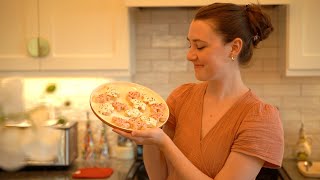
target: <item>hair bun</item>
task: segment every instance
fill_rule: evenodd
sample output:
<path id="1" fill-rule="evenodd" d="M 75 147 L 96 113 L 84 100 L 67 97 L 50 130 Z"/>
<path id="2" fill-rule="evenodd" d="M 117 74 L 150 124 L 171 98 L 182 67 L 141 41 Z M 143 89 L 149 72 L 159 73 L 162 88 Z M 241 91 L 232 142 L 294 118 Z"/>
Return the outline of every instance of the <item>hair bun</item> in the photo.
<path id="1" fill-rule="evenodd" d="M 273 25 L 272 27 L 270 16 L 263 12 L 262 13 L 261 6 L 253 4 L 249 4 L 245 6 L 245 10 L 247 14 L 248 19 L 250 28 L 252 33 L 252 41 L 254 46 L 257 46 L 258 43 L 263 40 L 267 38 L 273 30 Z"/>

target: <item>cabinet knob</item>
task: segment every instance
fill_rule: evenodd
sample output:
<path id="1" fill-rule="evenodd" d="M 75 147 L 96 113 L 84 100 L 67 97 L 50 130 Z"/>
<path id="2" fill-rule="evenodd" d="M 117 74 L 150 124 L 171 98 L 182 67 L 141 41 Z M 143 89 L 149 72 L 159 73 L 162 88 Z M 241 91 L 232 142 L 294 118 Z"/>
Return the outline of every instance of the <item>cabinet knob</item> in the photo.
<path id="1" fill-rule="evenodd" d="M 48 55 L 50 51 L 50 48 L 49 43 L 46 39 L 39 37 L 35 37 L 37 38 L 32 38 L 28 43 L 27 48 L 29 55 L 33 57 L 44 57 Z"/>

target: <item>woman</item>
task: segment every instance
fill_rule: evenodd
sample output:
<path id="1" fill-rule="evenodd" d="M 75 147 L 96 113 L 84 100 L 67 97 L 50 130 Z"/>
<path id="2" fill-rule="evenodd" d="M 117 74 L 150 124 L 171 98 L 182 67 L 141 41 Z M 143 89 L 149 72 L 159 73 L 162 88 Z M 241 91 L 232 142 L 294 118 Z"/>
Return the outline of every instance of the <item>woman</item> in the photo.
<path id="1" fill-rule="evenodd" d="M 171 93 L 167 100 L 170 111 L 170 117 L 163 129 L 157 128 L 126 133 L 115 129 L 113 130 L 119 134 L 131 139 L 137 143 L 144 145 L 144 160 L 148 174 L 151 180 L 156 179 L 172 179 L 185 180 L 206 179 L 225 180 L 232 179 L 243 180 L 254 179 L 262 167 L 277 168 L 281 166 L 284 146 L 282 128 L 278 110 L 274 107 L 261 101 L 242 81 L 239 66 L 250 63 L 253 49 L 261 41 L 267 38 L 273 29 L 270 18 L 262 12 L 259 6 L 254 4 L 243 6 L 226 3 L 215 3 L 199 9 L 190 25 L 189 32 L 187 38 L 190 44 L 187 59 L 193 63 L 196 78 L 203 82 L 197 84 L 193 83 L 181 85 Z"/>

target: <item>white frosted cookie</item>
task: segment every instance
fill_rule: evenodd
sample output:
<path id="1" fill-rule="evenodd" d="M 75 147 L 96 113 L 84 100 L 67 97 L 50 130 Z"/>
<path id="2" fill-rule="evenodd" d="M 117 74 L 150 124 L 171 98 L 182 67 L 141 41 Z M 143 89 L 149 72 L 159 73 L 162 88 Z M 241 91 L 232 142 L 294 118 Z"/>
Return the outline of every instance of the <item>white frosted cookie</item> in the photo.
<path id="1" fill-rule="evenodd" d="M 142 97 L 142 101 L 146 103 L 147 104 L 151 104 L 149 105 L 157 103 L 156 99 L 155 98 L 150 96 L 146 94 L 143 94 Z"/>
<path id="2" fill-rule="evenodd" d="M 99 105 L 99 112 L 104 115 L 107 116 L 111 114 L 112 112 L 113 114 L 114 108 L 111 103 L 103 103 Z"/>
<path id="3" fill-rule="evenodd" d="M 115 98 L 119 97 L 120 94 L 115 88 L 109 87 L 106 92 L 106 94 L 112 97 L 116 97 Z"/>
<path id="4" fill-rule="evenodd" d="M 142 115 L 142 114 L 138 109 L 132 108 L 134 109 L 130 109 L 125 111 L 126 112 L 126 116 L 127 115 L 130 117 L 138 117 Z"/>
<path id="5" fill-rule="evenodd" d="M 144 111 L 146 110 L 146 104 L 143 102 L 137 99 L 131 99 L 130 101 L 135 109 L 138 109 Z"/>
<path id="6" fill-rule="evenodd" d="M 141 116 L 140 119 L 146 123 L 149 128 L 153 127 L 157 127 L 156 126 L 158 122 L 158 120 L 154 119 L 155 118 L 145 116 Z"/>

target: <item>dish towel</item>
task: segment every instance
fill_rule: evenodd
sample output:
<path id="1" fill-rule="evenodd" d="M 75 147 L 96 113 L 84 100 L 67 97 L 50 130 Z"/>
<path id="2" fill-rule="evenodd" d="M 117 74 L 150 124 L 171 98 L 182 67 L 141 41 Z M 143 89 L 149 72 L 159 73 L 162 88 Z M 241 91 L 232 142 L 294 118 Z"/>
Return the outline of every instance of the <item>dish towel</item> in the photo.
<path id="1" fill-rule="evenodd" d="M 102 178 L 107 178 L 111 176 L 113 172 L 113 169 L 109 168 L 102 168 L 92 167 L 90 168 L 80 168 L 72 174 L 72 178 L 76 178 L 74 179 L 81 178 L 88 178 L 86 179 L 93 178 L 97 178 L 95 179 Z"/>

